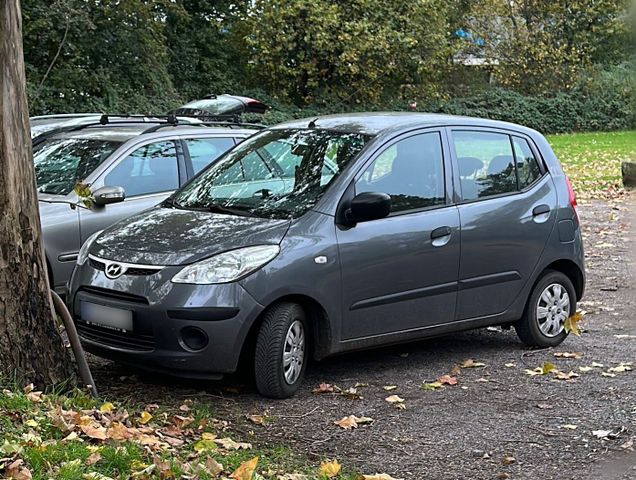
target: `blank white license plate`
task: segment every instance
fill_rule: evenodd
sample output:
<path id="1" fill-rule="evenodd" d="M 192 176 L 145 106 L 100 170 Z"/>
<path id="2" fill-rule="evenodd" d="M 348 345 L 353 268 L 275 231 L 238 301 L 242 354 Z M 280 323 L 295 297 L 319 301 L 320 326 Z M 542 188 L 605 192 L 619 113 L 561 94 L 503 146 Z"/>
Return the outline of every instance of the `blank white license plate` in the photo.
<path id="1" fill-rule="evenodd" d="M 88 324 L 124 332 L 131 332 L 133 329 L 133 318 L 132 311 L 110 307 L 88 302 L 80 301 L 80 312 L 82 321 Z"/>

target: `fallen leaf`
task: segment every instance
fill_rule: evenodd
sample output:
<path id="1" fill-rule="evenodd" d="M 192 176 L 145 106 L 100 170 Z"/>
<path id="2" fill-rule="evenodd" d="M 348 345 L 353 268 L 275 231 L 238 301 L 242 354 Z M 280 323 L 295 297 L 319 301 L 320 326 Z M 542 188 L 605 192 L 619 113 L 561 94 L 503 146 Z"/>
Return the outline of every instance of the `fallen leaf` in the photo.
<path id="1" fill-rule="evenodd" d="M 621 362 L 618 366 L 609 368 L 607 371 L 613 373 L 623 373 L 632 370 L 631 363 Z"/>
<path id="2" fill-rule="evenodd" d="M 397 389 L 398 387 L 394 385 L 389 385 L 381 387 L 386 391 L 392 391 Z"/>
<path id="3" fill-rule="evenodd" d="M 556 370 L 556 366 L 553 364 L 549 362 L 544 362 L 541 367 L 537 367 L 537 368 L 531 370 L 529 369 L 525 369 L 524 372 L 529 375 L 535 376 L 536 375 L 546 375 L 555 370 Z"/>
<path id="4" fill-rule="evenodd" d="M 515 464 L 516 460 L 514 457 L 510 456 L 505 456 L 502 460 L 502 464 L 507 465 Z"/>
<path id="5" fill-rule="evenodd" d="M 265 421 L 265 417 L 263 415 L 249 414 L 245 416 L 247 417 L 246 418 L 253 423 L 259 425 L 263 425 Z"/>
<path id="6" fill-rule="evenodd" d="M 368 417 L 358 417 L 354 415 L 350 415 L 342 418 L 341 420 L 333 422 L 337 425 L 346 430 L 355 429 L 360 425 L 367 424 L 373 422 L 373 419 Z"/>
<path id="7" fill-rule="evenodd" d="M 218 444 L 221 445 L 224 449 L 229 450 L 252 449 L 252 444 L 248 443 L 237 442 L 229 438 L 224 438 L 220 439 L 214 439 L 213 441 Z"/>
<path id="8" fill-rule="evenodd" d="M 576 313 L 567 318 L 564 323 L 564 329 L 567 333 L 571 333 L 576 336 L 580 336 L 580 331 L 578 323 L 582 320 L 583 316 L 582 312 L 576 312 Z"/>
<path id="9" fill-rule="evenodd" d="M 569 424 L 564 424 L 566 425 L 562 425 L 561 428 L 572 430 L 575 430 L 577 427 L 577 425 Z"/>
<path id="10" fill-rule="evenodd" d="M 113 480 L 112 477 L 109 477 L 98 472 L 91 472 L 87 474 L 83 474 L 82 477 L 85 480 Z"/>
<path id="11" fill-rule="evenodd" d="M 558 358 L 562 358 L 571 359 L 569 358 L 575 359 L 579 359 L 582 357 L 582 353 L 578 352 L 555 352 L 554 351 L 553 356 Z"/>
<path id="12" fill-rule="evenodd" d="M 141 414 L 139 420 L 138 418 L 138 423 L 143 424 L 141 425 L 146 425 L 153 417 L 151 414 L 146 411 L 143 411 Z"/>
<path id="13" fill-rule="evenodd" d="M 321 383 L 318 387 L 312 390 L 312 393 L 317 394 L 329 393 L 333 393 L 334 391 L 334 386 L 330 384 L 326 383 Z"/>
<path id="14" fill-rule="evenodd" d="M 389 403 L 393 404 L 397 404 L 405 402 L 403 401 L 405 400 L 397 395 L 392 395 L 384 399 Z"/>
<path id="15" fill-rule="evenodd" d="M 603 364 L 596 362 L 592 362 L 591 367 L 598 368 L 604 368 L 604 364 Z"/>
<path id="16" fill-rule="evenodd" d="M 5 474 L 7 478 L 15 480 L 31 480 L 32 476 L 31 472 L 24 464 L 23 460 L 17 459 L 7 466 L 5 470 Z"/>
<path id="17" fill-rule="evenodd" d="M 98 440 L 105 440 L 107 437 L 107 429 L 101 426 L 89 425 L 81 425 L 80 428 L 84 434 L 90 438 Z"/>
<path id="18" fill-rule="evenodd" d="M 575 373 L 576 372 L 571 371 L 568 373 L 563 372 L 559 371 L 555 371 L 555 378 L 559 379 L 560 380 L 570 380 L 574 378 L 579 377 L 579 374 Z"/>
<path id="19" fill-rule="evenodd" d="M 442 388 L 442 383 L 438 381 L 434 381 L 436 382 L 424 383 L 420 387 L 424 390 L 436 390 Z"/>
<path id="20" fill-rule="evenodd" d="M 620 446 L 621 449 L 628 450 L 633 450 L 634 441 L 634 437 L 632 437 L 629 439 Z"/>
<path id="21" fill-rule="evenodd" d="M 94 452 L 86 458 L 85 462 L 84 462 L 86 466 L 90 466 L 100 461 L 102 457 L 100 453 L 98 452 Z"/>
<path id="22" fill-rule="evenodd" d="M 113 410 L 114 406 L 112 403 L 108 402 L 107 402 L 102 405 L 101 406 L 99 410 L 102 413 L 111 413 Z"/>
<path id="23" fill-rule="evenodd" d="M 436 380 L 443 385 L 449 385 L 454 386 L 452 385 L 457 385 L 458 382 L 456 377 L 453 377 L 449 375 L 443 375 Z"/>
<path id="24" fill-rule="evenodd" d="M 607 437 L 611 434 L 611 430 L 596 430 L 591 433 L 596 437 L 600 439 L 607 439 Z"/>
<path id="25" fill-rule="evenodd" d="M 330 461 L 323 461 L 320 466 L 319 470 L 319 474 L 327 477 L 328 478 L 332 478 L 336 476 L 341 471 L 341 466 L 337 460 Z"/>
<path id="26" fill-rule="evenodd" d="M 506 362 L 505 367 L 510 368 L 516 367 L 516 364 L 514 363 L 507 363 Z"/>
<path id="27" fill-rule="evenodd" d="M 258 457 L 255 457 L 250 460 L 248 460 L 240 464 L 238 468 L 229 476 L 236 480 L 252 480 L 252 476 L 254 475 L 254 470 L 256 470 L 256 465 L 258 465 Z"/>
<path id="28" fill-rule="evenodd" d="M 607 372 L 601 372 L 601 375 L 605 377 L 609 377 L 612 378 L 616 377 L 616 374 Z"/>
<path id="29" fill-rule="evenodd" d="M 580 366 L 579 369 L 579 371 L 584 372 L 588 372 L 593 370 L 593 367 L 587 366 Z"/>
<path id="30" fill-rule="evenodd" d="M 476 362 L 472 359 L 468 359 L 463 362 L 460 365 L 461 368 L 472 368 L 483 367 L 487 366 L 485 364 L 480 362 Z"/>
<path id="31" fill-rule="evenodd" d="M 208 439 L 202 439 L 198 441 L 193 445 L 193 449 L 198 453 L 200 453 L 212 450 L 216 450 L 217 446 L 214 440 Z"/>

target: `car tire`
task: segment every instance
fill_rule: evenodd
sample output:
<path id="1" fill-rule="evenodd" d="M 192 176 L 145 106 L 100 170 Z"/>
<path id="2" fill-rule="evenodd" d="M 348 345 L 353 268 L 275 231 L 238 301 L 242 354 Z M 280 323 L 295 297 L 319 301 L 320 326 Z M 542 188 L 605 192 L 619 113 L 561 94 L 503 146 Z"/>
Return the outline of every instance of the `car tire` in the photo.
<path id="1" fill-rule="evenodd" d="M 298 389 L 303 380 L 308 358 L 308 332 L 305 312 L 299 304 L 284 302 L 270 307 L 266 312 L 258 334 L 255 355 L 255 379 L 257 388 L 260 394 L 266 397 L 280 399 L 287 398 L 293 395 Z"/>
<path id="2" fill-rule="evenodd" d="M 518 336 L 522 342 L 529 346 L 545 348 L 558 346 L 568 335 L 563 326 L 564 320 L 576 312 L 576 295 L 574 287 L 570 279 L 564 274 L 558 271 L 548 270 L 542 276 L 535 285 L 530 295 L 522 318 L 514 324 Z"/>

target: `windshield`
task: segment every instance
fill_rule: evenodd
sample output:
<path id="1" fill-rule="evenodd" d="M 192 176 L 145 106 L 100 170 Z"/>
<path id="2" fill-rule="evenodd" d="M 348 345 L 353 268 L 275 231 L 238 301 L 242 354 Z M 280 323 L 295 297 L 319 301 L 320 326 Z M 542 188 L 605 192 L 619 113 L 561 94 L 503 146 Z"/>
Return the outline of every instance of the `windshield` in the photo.
<path id="1" fill-rule="evenodd" d="M 173 197 L 172 204 L 179 208 L 200 209 L 240 215 L 250 215 L 268 218 L 287 218 L 300 216 L 315 205 L 332 182 L 361 150 L 370 137 L 362 134 L 308 129 L 287 129 L 266 131 L 247 140 L 215 163 Z"/>
<path id="2" fill-rule="evenodd" d="M 67 195 L 73 190 L 77 182 L 82 181 L 116 150 L 123 143 L 109 140 L 80 138 L 72 139 L 51 139 L 37 145 L 34 150 L 34 161 L 38 192 L 59 195 Z"/>

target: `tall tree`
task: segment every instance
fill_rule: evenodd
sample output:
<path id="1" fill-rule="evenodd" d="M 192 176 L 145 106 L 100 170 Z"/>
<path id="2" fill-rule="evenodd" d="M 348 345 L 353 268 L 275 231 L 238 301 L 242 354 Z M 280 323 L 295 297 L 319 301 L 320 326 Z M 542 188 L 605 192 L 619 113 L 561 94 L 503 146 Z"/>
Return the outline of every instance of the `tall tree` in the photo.
<path id="1" fill-rule="evenodd" d="M 466 12 L 466 21 L 468 29 L 483 42 L 483 54 L 493 65 L 497 81 L 501 84 L 530 94 L 558 92 L 571 87 L 578 81 L 580 72 L 594 64 L 610 64 L 626 60 L 629 53 L 626 17 L 630 0 L 475 0 Z"/>
<path id="2" fill-rule="evenodd" d="M 375 102 L 387 96 L 395 98 L 408 89 L 428 94 L 429 98 L 438 94 L 439 79 L 449 55 L 448 1 L 440 0 L 420 0 L 416 2 L 389 0 L 378 2 L 371 0 L 330 0 L 316 2 L 312 0 L 255 0 L 251 18 L 248 41 L 252 48 L 251 59 L 255 78 L 259 78 L 271 92 L 287 96 L 298 104 L 309 103 L 320 97 L 366 103 Z"/>
<path id="3" fill-rule="evenodd" d="M 0 292 L 0 374 L 13 376 L 42 385 L 57 384 L 73 377 L 73 369 L 55 324 L 48 284 L 46 266 L 43 254 L 34 169 L 32 162 L 22 44 L 22 31 L 19 0 L 1 0 L 0 5 Z"/>

